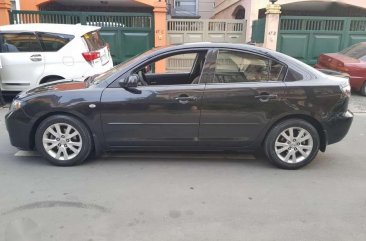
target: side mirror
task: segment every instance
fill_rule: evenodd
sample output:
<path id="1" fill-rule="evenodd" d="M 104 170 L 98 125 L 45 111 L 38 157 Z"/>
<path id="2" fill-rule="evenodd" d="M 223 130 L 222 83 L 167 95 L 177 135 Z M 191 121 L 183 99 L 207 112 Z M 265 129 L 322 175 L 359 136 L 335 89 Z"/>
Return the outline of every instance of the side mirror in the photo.
<path id="1" fill-rule="evenodd" d="M 119 83 L 119 85 L 123 88 L 136 88 L 138 85 L 139 78 L 138 75 L 134 74 L 132 75 L 131 75 L 125 78 L 120 80 Z"/>

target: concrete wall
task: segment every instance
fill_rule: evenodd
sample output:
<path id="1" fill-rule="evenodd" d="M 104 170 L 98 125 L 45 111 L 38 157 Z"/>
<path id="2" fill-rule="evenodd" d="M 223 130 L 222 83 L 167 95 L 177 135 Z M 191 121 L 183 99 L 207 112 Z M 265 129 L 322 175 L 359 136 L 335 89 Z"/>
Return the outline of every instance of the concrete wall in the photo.
<path id="1" fill-rule="evenodd" d="M 202 19 L 208 19 L 212 17 L 213 16 L 215 0 L 198 0 L 198 15 L 200 15 Z"/>

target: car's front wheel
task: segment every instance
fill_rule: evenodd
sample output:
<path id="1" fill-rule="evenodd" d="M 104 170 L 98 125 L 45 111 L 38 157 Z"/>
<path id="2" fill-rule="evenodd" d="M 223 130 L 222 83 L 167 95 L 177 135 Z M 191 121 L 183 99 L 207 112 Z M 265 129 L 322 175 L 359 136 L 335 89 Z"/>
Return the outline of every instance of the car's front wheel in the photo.
<path id="1" fill-rule="evenodd" d="M 265 152 L 268 159 L 277 166 L 284 169 L 298 169 L 310 163 L 318 153 L 320 142 L 318 133 L 314 126 L 307 122 L 301 119 L 289 119 L 279 123 L 271 129 L 266 138 L 264 145 Z"/>
<path id="2" fill-rule="evenodd" d="M 36 149 L 51 163 L 60 166 L 69 166 L 81 164 L 89 155 L 92 150 L 92 139 L 90 133 L 84 124 L 74 117 L 63 115 L 55 115 L 44 120 L 39 126 L 36 132 L 35 139 Z"/>

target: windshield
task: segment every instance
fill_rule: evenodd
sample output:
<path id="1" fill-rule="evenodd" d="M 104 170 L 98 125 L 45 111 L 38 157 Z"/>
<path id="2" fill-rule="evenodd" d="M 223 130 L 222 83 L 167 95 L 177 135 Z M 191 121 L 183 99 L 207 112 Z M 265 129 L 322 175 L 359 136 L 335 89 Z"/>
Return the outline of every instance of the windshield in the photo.
<path id="1" fill-rule="evenodd" d="M 116 73 L 120 72 L 121 70 L 132 63 L 136 61 L 139 61 L 146 57 L 148 55 L 149 55 L 157 50 L 159 48 L 153 48 L 153 49 L 138 55 L 115 66 L 111 69 L 105 72 L 95 76 L 91 81 L 91 84 L 95 85 L 98 84 L 104 80 L 108 79 L 110 77 Z"/>
<path id="2" fill-rule="evenodd" d="M 362 43 L 358 43 L 358 44 L 353 45 L 341 51 L 340 53 L 349 57 L 357 59 L 362 59 L 365 55 L 366 57 L 366 45 Z"/>

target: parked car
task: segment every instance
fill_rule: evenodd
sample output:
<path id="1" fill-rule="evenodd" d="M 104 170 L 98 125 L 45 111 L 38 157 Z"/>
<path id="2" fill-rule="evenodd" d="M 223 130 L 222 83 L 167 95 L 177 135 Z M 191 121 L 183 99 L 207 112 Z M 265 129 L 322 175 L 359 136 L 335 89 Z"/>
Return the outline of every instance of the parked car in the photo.
<path id="1" fill-rule="evenodd" d="M 223 150 L 252 151 L 263 148 L 269 160 L 277 166 L 287 169 L 297 169 L 311 162 L 320 150 L 325 151 L 327 145 L 338 142 L 347 134 L 354 116 L 348 109 L 350 90 L 348 79 L 326 75 L 303 63 L 283 54 L 248 45 L 196 43 L 155 49 L 147 52 L 119 65 L 104 73 L 87 79 L 83 82 L 63 81 L 48 84 L 20 93 L 14 100 L 6 117 L 6 123 L 12 145 L 22 149 L 36 149 L 53 164 L 64 166 L 80 164 L 94 151 L 97 155 L 103 151 L 123 150 L 182 151 L 202 150 L 211 151 Z M 169 73 L 163 68 L 169 58 L 182 59 L 180 56 L 190 59 L 195 56 L 191 64 L 191 69 Z"/>
<path id="2" fill-rule="evenodd" d="M 362 42 L 351 46 L 337 53 L 332 53 L 322 54 L 319 56 L 317 64 L 316 63 L 315 68 L 320 69 L 327 69 L 334 70 L 339 72 L 348 73 L 350 80 L 350 84 L 353 89 L 360 92 L 362 95 L 366 96 L 366 42 Z"/>
<path id="3" fill-rule="evenodd" d="M 76 25 L 50 24 L 21 24 L 15 25 L 0 26 L 0 78 L 1 90 L 6 91 L 20 91 L 35 87 L 39 85 L 57 80 L 79 78 L 85 77 L 105 72 L 113 67 L 113 63 L 107 43 L 103 41 L 99 34 L 100 27 Z"/>

